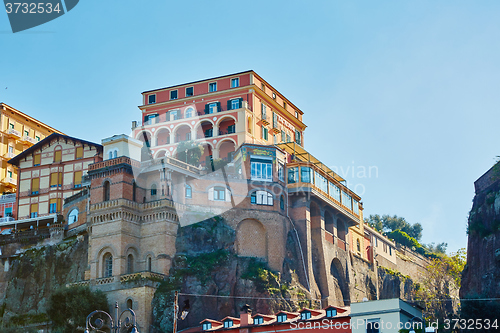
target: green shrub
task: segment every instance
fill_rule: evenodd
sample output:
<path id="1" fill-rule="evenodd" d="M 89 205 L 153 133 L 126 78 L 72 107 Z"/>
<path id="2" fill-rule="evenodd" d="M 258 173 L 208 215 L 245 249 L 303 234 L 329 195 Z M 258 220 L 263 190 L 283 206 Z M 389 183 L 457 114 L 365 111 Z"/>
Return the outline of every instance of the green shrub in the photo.
<path id="1" fill-rule="evenodd" d="M 108 303 L 106 295 L 101 291 L 92 291 L 89 287 L 79 286 L 73 286 L 68 288 L 62 288 L 53 293 L 49 300 L 47 313 L 49 318 L 53 323 L 56 332 L 72 333 L 77 331 L 77 327 L 85 327 L 86 316 L 95 310 L 109 311 Z"/>

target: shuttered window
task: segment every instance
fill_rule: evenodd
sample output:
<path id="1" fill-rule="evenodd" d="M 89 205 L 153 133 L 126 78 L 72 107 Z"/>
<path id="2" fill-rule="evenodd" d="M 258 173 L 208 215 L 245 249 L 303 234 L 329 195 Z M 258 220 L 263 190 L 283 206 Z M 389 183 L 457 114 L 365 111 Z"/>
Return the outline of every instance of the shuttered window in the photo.
<path id="1" fill-rule="evenodd" d="M 50 176 L 50 187 L 57 187 L 58 183 L 58 173 L 52 173 Z"/>
<path id="2" fill-rule="evenodd" d="M 49 204 L 49 213 L 56 213 L 57 211 L 57 203 L 58 199 L 54 198 L 56 199 L 50 199 Z"/>
<path id="3" fill-rule="evenodd" d="M 41 155 L 39 154 L 35 155 L 34 156 L 34 166 L 39 166 L 41 163 Z"/>
<path id="4" fill-rule="evenodd" d="M 76 154 L 75 158 L 78 159 L 84 158 L 83 157 L 83 147 L 77 147 L 76 150 Z"/>
<path id="5" fill-rule="evenodd" d="M 33 218 L 34 218 L 38 216 L 38 203 L 33 203 L 35 204 L 31 204 L 30 209 L 30 217 Z"/>
<path id="6" fill-rule="evenodd" d="M 39 193 L 39 178 L 33 178 L 31 182 L 31 193 L 34 195 Z"/>
<path id="7" fill-rule="evenodd" d="M 54 154 L 54 162 L 60 162 L 62 159 L 62 150 L 56 150 Z"/>
<path id="8" fill-rule="evenodd" d="M 74 174 L 74 187 L 81 187 L 82 185 L 82 171 L 76 171 Z"/>

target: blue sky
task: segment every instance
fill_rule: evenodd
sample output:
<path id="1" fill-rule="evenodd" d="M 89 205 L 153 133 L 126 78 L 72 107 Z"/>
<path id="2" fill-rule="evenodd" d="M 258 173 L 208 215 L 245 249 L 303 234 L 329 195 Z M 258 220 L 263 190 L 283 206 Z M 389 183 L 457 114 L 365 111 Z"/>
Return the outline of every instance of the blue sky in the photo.
<path id="1" fill-rule="evenodd" d="M 141 91 L 253 69 L 304 111 L 306 149 L 329 166 L 337 170 L 363 198 L 366 216 L 377 213 L 403 216 L 411 223 L 420 222 L 424 228 L 422 242 L 447 242 L 452 251 L 467 245 L 466 222 L 474 194 L 473 182 L 496 162 L 498 142 L 500 63 L 500 1 L 312 1 L 182 1 L 83 0 L 70 12 L 53 21 L 24 32 L 12 34 L 6 13 L 0 15 L 0 100 L 70 135 L 96 142 L 111 135 L 130 132 L 131 120 L 140 120 Z"/>

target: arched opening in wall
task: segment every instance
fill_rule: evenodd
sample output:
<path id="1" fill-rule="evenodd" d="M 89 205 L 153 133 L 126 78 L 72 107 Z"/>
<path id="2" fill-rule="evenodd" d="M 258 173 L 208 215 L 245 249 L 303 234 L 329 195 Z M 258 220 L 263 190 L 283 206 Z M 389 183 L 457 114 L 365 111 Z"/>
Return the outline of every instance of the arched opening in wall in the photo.
<path id="1" fill-rule="evenodd" d="M 137 190 L 137 186 L 135 180 L 133 182 L 133 201 L 136 202 L 137 194 L 136 195 Z"/>
<path id="2" fill-rule="evenodd" d="M 360 240 L 358 239 L 356 239 L 356 249 L 359 254 L 361 253 L 361 247 Z"/>
<path id="3" fill-rule="evenodd" d="M 179 125 L 175 130 L 175 141 L 176 143 L 184 141 L 188 141 L 192 139 L 191 136 L 191 129 L 188 125 L 182 124 L 183 125 Z"/>
<path id="4" fill-rule="evenodd" d="M 170 144 L 170 132 L 168 129 L 162 128 L 157 132 L 157 134 L 156 145 L 159 146 Z"/>
<path id="5" fill-rule="evenodd" d="M 337 235 L 339 239 L 345 243 L 346 241 L 347 230 L 346 225 L 342 218 L 338 218 L 337 223 Z"/>
<path id="6" fill-rule="evenodd" d="M 201 144 L 203 148 L 203 153 L 201 157 L 200 158 L 199 163 L 203 166 L 207 167 L 207 168 L 211 166 L 211 162 L 213 159 L 213 151 L 212 146 L 208 143 L 204 142 L 206 143 Z"/>
<path id="7" fill-rule="evenodd" d="M 202 121 L 198 127 L 196 131 L 196 138 L 199 139 L 210 138 L 214 136 L 213 129 L 213 125 L 211 122 L 207 121 Z"/>
<path id="8" fill-rule="evenodd" d="M 221 135 L 234 134 L 235 132 L 235 121 L 234 119 L 230 117 L 226 117 L 226 118 L 220 121 L 219 126 L 219 133 L 217 134 Z"/>
<path id="9" fill-rule="evenodd" d="M 109 181 L 105 181 L 103 185 L 103 201 L 109 201 L 110 199 L 110 183 Z"/>
<path id="10" fill-rule="evenodd" d="M 113 275 L 113 258 L 111 254 L 112 253 L 107 252 L 103 257 L 102 267 L 103 277 L 112 277 Z"/>
<path id="11" fill-rule="evenodd" d="M 134 258 L 132 254 L 129 254 L 127 257 L 127 274 L 130 274 L 134 272 Z"/>
<path id="12" fill-rule="evenodd" d="M 232 160 L 235 150 L 235 145 L 233 141 L 229 140 L 225 140 L 220 144 L 219 149 L 219 157 L 224 160 L 228 162 Z"/>
<path id="13" fill-rule="evenodd" d="M 157 195 L 157 188 L 156 184 L 152 184 L 151 186 L 150 193 L 152 198 L 155 199 Z"/>
<path id="14" fill-rule="evenodd" d="M 152 260 L 151 256 L 148 256 L 146 262 L 146 270 L 150 272 L 152 271 Z"/>
<path id="15" fill-rule="evenodd" d="M 147 147 L 151 147 L 151 134 L 145 131 L 143 131 L 138 135 L 137 139 L 143 142 L 143 146 Z"/>
<path id="16" fill-rule="evenodd" d="M 157 159 L 164 158 L 166 156 L 166 152 L 165 150 L 161 150 L 157 153 L 156 157 Z"/>
<path id="17" fill-rule="evenodd" d="M 196 114 L 194 109 L 192 107 L 188 107 L 185 111 L 185 117 L 183 118 L 190 118 L 194 116 Z"/>
<path id="18" fill-rule="evenodd" d="M 333 214 L 326 210 L 324 216 L 325 226 L 325 230 L 330 233 L 330 234 L 335 235 L 334 230 L 334 223 Z"/>
<path id="19" fill-rule="evenodd" d="M 350 304 L 350 298 L 345 277 L 345 272 L 341 263 L 338 258 L 333 258 L 330 269 L 331 279 L 333 280 L 333 284 L 330 290 L 333 290 L 333 295 L 330 295 L 330 298 L 334 300 L 337 304 L 342 306 Z"/>
<path id="20" fill-rule="evenodd" d="M 129 309 L 133 309 L 133 303 L 132 299 L 127 299 L 126 304 L 127 308 Z"/>
<path id="21" fill-rule="evenodd" d="M 251 117 L 248 117 L 247 124 L 247 131 L 250 135 L 252 132 L 252 124 Z"/>
<path id="22" fill-rule="evenodd" d="M 315 229 L 320 228 L 321 228 L 321 214 L 319 206 L 314 202 L 311 202 L 310 205 L 310 210 L 311 228 Z"/>
<path id="23" fill-rule="evenodd" d="M 236 234 L 237 252 L 239 256 L 264 258 L 267 259 L 267 236 L 266 231 L 262 223 L 257 220 L 251 219 L 245 219 L 239 223 Z"/>

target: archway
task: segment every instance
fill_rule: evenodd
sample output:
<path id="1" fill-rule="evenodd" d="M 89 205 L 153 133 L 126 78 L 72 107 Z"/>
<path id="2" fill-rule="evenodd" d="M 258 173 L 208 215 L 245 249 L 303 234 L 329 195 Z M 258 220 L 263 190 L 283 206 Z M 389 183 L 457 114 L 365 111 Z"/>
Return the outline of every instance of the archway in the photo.
<path id="1" fill-rule="evenodd" d="M 343 266 L 338 258 L 333 258 L 330 269 L 331 278 L 333 283 L 330 289 L 331 290 L 330 297 L 335 303 L 342 306 L 350 304 L 350 298 L 345 277 L 345 272 Z"/>
<path id="2" fill-rule="evenodd" d="M 170 132 L 169 130 L 165 128 L 160 128 L 162 129 L 159 129 L 156 135 L 156 146 L 160 146 L 170 144 Z"/>
<path id="3" fill-rule="evenodd" d="M 214 126 L 213 126 L 212 122 L 206 120 L 202 120 L 196 130 L 196 138 L 199 139 L 210 138 L 214 136 L 213 130 Z"/>
<path id="4" fill-rule="evenodd" d="M 234 134 L 235 132 L 235 120 L 231 117 L 225 117 L 219 121 L 219 133 L 217 134 L 221 135 Z"/>
<path id="5" fill-rule="evenodd" d="M 262 223 L 257 220 L 251 219 L 245 219 L 239 223 L 236 234 L 237 248 L 237 252 L 239 256 L 254 257 L 263 258 L 267 259 L 267 236 L 266 231 Z"/>
<path id="6" fill-rule="evenodd" d="M 234 142 L 231 140 L 225 139 L 227 140 L 222 141 L 219 146 L 219 158 L 221 158 L 229 162 L 232 160 L 235 150 L 236 146 Z"/>
<path id="7" fill-rule="evenodd" d="M 175 128 L 175 141 L 176 143 L 184 141 L 188 141 L 192 139 L 191 136 L 191 129 L 188 125 L 182 124 Z"/>

